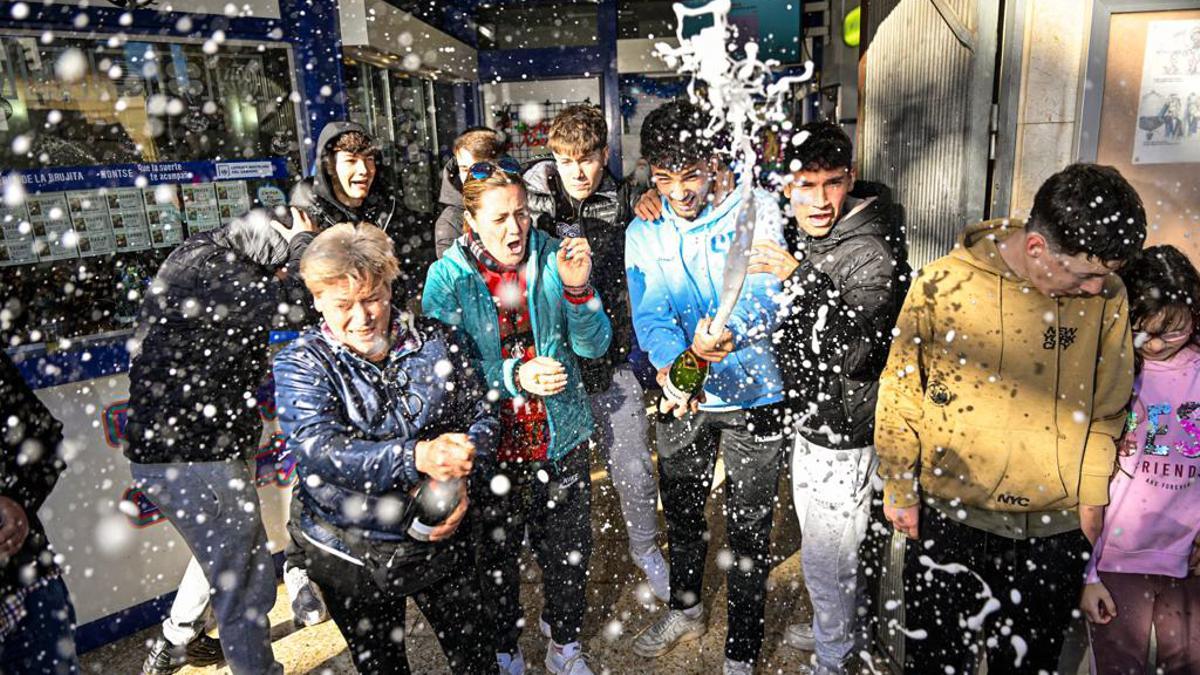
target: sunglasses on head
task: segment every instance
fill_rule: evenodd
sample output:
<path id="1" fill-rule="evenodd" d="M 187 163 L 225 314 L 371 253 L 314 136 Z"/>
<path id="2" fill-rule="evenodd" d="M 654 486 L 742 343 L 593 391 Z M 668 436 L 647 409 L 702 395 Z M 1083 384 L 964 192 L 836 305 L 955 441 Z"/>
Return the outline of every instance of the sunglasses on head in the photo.
<path id="1" fill-rule="evenodd" d="M 503 172 L 512 176 L 521 177 L 521 166 L 515 159 L 509 156 L 505 156 L 494 162 L 477 162 L 469 167 L 467 177 L 467 181 L 474 180 L 483 180 L 491 176 L 498 170 Z"/>

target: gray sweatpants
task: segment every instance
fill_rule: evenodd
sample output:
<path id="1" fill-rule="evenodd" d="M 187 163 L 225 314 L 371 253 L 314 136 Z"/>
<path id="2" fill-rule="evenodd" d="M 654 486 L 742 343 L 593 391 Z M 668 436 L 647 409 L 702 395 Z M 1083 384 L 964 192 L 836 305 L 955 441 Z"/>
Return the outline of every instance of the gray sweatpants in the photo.
<path id="1" fill-rule="evenodd" d="M 173 645 L 184 646 L 196 639 L 200 634 L 206 631 L 211 613 L 211 588 L 207 580 L 203 569 L 195 557 L 192 557 L 180 582 L 168 616 L 162 625 L 163 637 Z"/>
<path id="2" fill-rule="evenodd" d="M 252 470 L 242 461 L 221 462 L 131 464 L 131 471 L 135 480 L 180 534 L 189 547 L 207 582 L 214 590 L 210 599 L 219 627 L 223 654 L 234 675 L 283 672 L 281 664 L 275 661 L 270 642 L 268 614 L 276 599 L 276 582 Z M 193 598 L 198 597 L 194 577 L 190 585 Z"/>
<path id="3" fill-rule="evenodd" d="M 792 457 L 793 500 L 802 534 L 801 562 L 805 582 L 814 610 L 815 655 L 822 665 L 838 668 L 854 648 L 854 633 L 858 588 L 858 549 L 867 529 L 873 478 L 878 463 L 874 447 L 840 450 L 826 448 L 807 441 L 797 434 Z"/>
<path id="4" fill-rule="evenodd" d="M 643 390 L 629 364 L 614 370 L 612 385 L 605 391 L 591 396 L 591 403 L 596 429 L 594 440 L 606 459 L 608 471 L 617 490 L 629 538 L 631 554 L 637 557 L 649 552 L 655 545 L 658 529 L 657 505 L 658 499 L 658 488 L 648 443 L 649 426 Z"/>

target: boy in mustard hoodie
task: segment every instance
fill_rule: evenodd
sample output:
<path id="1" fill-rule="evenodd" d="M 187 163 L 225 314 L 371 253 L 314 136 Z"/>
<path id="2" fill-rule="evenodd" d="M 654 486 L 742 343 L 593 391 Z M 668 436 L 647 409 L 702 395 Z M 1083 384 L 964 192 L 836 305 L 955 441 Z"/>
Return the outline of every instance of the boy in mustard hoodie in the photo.
<path id="1" fill-rule="evenodd" d="M 900 315 L 879 390 L 875 438 L 884 488 L 884 513 L 895 528 L 916 541 L 907 547 L 905 570 L 906 673 L 974 673 L 981 639 L 986 639 L 989 673 L 1054 671 L 1072 610 L 1077 606 L 1082 572 L 1099 529 L 1133 378 L 1133 353 L 1124 287 L 1114 273 L 1145 239 L 1145 213 L 1136 191 L 1111 167 L 1075 163 L 1049 178 L 1037 192 L 1028 222 L 1001 219 L 967 226 L 954 251 L 924 267 L 912 283 Z"/>

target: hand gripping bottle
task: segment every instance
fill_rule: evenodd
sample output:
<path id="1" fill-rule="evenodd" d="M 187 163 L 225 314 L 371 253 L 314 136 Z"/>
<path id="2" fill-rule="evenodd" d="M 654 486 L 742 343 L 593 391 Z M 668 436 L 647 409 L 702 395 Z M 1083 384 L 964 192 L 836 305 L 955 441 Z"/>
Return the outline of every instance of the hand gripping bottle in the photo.
<path id="1" fill-rule="evenodd" d="M 407 530 L 408 535 L 418 541 L 429 541 L 432 531 L 444 523 L 459 505 L 461 498 L 461 489 L 462 479 L 458 478 L 445 481 L 437 481 L 431 478 L 425 478 L 416 490 L 411 505 L 414 513 Z"/>
<path id="2" fill-rule="evenodd" d="M 678 402 L 690 402 L 703 388 L 709 369 L 709 362 L 701 358 L 689 347 L 674 361 L 670 368 L 667 380 L 664 384 L 664 392 L 670 398 Z"/>

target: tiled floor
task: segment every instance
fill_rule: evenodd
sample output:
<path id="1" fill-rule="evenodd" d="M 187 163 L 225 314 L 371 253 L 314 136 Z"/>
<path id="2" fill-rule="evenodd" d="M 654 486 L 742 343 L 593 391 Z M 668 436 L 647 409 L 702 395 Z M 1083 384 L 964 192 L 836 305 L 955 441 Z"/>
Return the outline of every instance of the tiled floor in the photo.
<path id="1" fill-rule="evenodd" d="M 645 660 L 631 653 L 631 639 L 654 619 L 662 607 L 648 608 L 639 601 L 639 585 L 645 598 L 649 595 L 640 572 L 629 559 L 616 496 L 608 479 L 598 468 L 594 484 L 593 517 L 595 541 L 589 586 L 589 607 L 583 632 L 590 665 L 598 673 L 720 673 L 726 622 L 724 576 L 714 562 L 719 546 L 711 546 L 706 585 L 706 603 L 710 612 L 710 630 L 705 637 L 657 660 Z M 787 490 L 781 490 L 772 548 L 779 562 L 771 575 L 762 673 L 794 673 L 807 655 L 782 646 L 779 639 L 786 624 L 811 610 L 801 584 L 798 553 L 799 535 Z M 333 622 L 301 630 L 293 629 L 285 591 L 281 583 L 276 606 L 271 614 L 274 653 L 288 673 L 354 673 L 343 640 Z M 138 673 L 147 645 L 156 635 L 158 628 L 152 628 L 84 656 L 84 670 L 89 673 Z M 415 625 L 408 636 L 408 654 L 413 673 L 445 673 L 449 670 L 432 633 Z M 541 606 L 537 567 L 529 557 L 523 592 L 528 626 L 535 627 Z M 535 628 L 525 630 L 521 644 L 532 673 L 543 673 L 546 642 Z M 714 542 L 724 542 L 723 498 L 720 491 L 708 504 Z M 227 668 L 188 669 L 181 673 L 228 673 Z M 419 623 L 419 614 L 410 604 L 410 621 Z"/>

